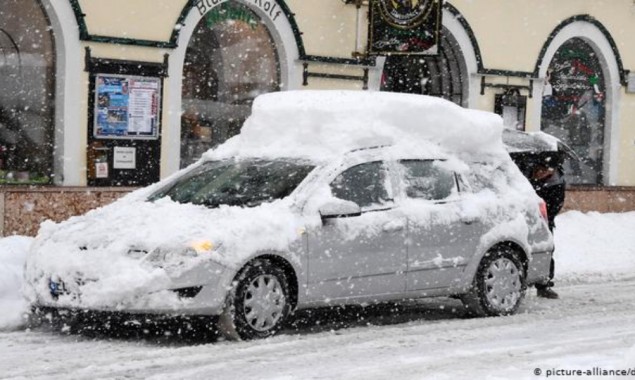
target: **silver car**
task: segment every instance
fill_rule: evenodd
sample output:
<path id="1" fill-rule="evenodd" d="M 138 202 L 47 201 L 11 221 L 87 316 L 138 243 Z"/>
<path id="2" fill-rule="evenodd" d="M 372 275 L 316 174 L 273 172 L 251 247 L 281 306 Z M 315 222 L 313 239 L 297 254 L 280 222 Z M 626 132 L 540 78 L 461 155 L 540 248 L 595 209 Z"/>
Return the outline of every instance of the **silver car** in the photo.
<path id="1" fill-rule="evenodd" d="M 326 161 L 250 158 L 202 161 L 179 175 L 108 206 L 58 225 L 44 225 L 29 255 L 26 273 L 27 288 L 34 307 L 180 315 L 219 316 L 220 329 L 230 337 L 246 339 L 269 337 L 278 331 L 293 310 L 327 305 L 362 304 L 436 296 L 458 296 L 472 313 L 481 317 L 515 314 L 529 285 L 548 281 L 553 242 L 546 220 L 546 208 L 508 156 L 487 162 L 480 158 L 472 161 L 449 154 L 406 154 L 393 147 L 368 147 Z M 150 229 L 165 240 L 159 244 L 150 235 Z M 196 240 L 204 235 L 216 233 L 212 239 Z"/>

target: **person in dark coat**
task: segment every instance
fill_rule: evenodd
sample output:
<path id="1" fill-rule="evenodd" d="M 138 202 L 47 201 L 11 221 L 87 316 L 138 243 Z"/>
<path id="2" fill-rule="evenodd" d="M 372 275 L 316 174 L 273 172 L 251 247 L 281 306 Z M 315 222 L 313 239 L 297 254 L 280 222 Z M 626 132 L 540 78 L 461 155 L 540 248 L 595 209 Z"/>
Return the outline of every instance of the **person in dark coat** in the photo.
<path id="1" fill-rule="evenodd" d="M 565 200 L 565 186 L 566 186 L 563 168 L 563 158 L 561 152 L 543 152 L 538 161 L 533 163 L 530 168 L 531 173 L 528 177 L 536 192 L 546 202 L 549 229 L 552 233 L 555 228 L 555 218 L 562 208 Z M 550 278 L 548 284 L 536 284 L 537 294 L 540 297 L 552 299 L 557 299 L 558 295 L 552 288 L 554 285 L 553 281 L 554 275 L 555 263 L 552 256 L 550 271 Z"/>

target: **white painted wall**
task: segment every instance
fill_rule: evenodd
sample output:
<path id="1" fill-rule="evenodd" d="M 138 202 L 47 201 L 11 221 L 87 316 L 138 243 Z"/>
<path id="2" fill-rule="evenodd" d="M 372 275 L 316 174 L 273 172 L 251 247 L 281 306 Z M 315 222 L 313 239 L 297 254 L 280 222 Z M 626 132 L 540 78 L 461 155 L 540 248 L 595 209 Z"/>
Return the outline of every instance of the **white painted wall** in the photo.
<path id="1" fill-rule="evenodd" d="M 81 88 L 82 84 L 81 75 L 83 68 L 82 54 L 78 28 L 73 11 L 68 1 L 42 0 L 53 29 L 56 51 L 55 125 L 54 170 L 55 175 L 54 183 L 58 185 L 71 186 L 85 185 L 85 145 L 83 137 L 86 133 L 85 122 L 81 117 L 81 108 L 85 101 L 82 96 Z"/>

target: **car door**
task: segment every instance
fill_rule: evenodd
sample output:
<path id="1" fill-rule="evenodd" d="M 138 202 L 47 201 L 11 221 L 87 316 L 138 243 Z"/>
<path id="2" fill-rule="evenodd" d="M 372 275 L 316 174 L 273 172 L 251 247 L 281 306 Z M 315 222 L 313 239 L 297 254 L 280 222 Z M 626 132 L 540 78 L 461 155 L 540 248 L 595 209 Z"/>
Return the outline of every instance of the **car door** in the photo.
<path id="1" fill-rule="evenodd" d="M 400 210 L 396 209 L 392 197 L 392 187 L 387 167 L 380 160 L 360 164 L 347 168 L 330 183 L 331 192 L 334 197 L 355 203 L 360 206 L 361 214 L 353 217 L 325 219 L 320 229 L 309 231 L 309 271 L 308 296 L 312 300 L 338 299 L 405 292 L 406 219 Z"/>
<path id="2" fill-rule="evenodd" d="M 472 215 L 468 217 L 466 212 L 467 206 L 459 190 L 459 176 L 442 160 L 403 160 L 398 163 L 398 171 L 402 179 L 403 192 L 406 199 L 403 207 L 408 208 L 407 285 L 408 291 L 448 288 L 462 277 L 464 268 L 474 254 L 484 227 L 482 221 L 476 216 Z"/>

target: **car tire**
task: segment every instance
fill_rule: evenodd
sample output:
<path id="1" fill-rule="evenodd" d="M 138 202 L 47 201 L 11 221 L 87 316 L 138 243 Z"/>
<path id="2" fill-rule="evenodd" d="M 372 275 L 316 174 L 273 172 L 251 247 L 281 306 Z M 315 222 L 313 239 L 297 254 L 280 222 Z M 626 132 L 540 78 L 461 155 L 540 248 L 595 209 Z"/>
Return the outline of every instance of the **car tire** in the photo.
<path id="1" fill-rule="evenodd" d="M 525 271 L 517 253 L 509 248 L 499 248 L 487 252 L 480 262 L 474 281 L 469 292 L 460 298 L 467 308 L 469 314 L 478 317 L 510 315 L 516 313 L 525 295 L 526 290 Z"/>
<path id="2" fill-rule="evenodd" d="M 269 260 L 258 259 L 249 264 L 241 270 L 234 280 L 233 285 L 227 297 L 224 310 L 219 319 L 219 330 L 226 338 L 234 340 L 246 340 L 267 338 L 279 332 L 291 311 L 290 290 L 285 272 Z"/>

